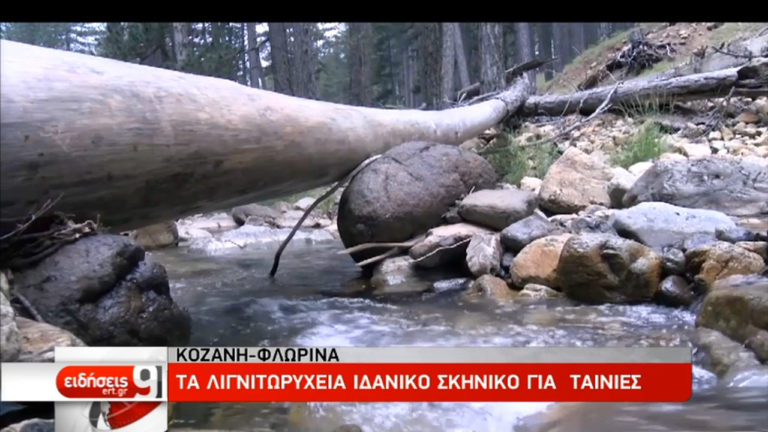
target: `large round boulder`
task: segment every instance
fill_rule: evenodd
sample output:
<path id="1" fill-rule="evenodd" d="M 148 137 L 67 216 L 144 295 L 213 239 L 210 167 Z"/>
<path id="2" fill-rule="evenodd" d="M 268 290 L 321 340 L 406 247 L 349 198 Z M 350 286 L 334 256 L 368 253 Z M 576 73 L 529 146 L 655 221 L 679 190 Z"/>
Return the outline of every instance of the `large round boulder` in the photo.
<path id="1" fill-rule="evenodd" d="M 564 293 L 570 298 L 591 303 L 628 303 L 652 300 L 659 287 L 663 270 L 663 259 L 650 248 L 632 240 L 601 234 L 582 234 L 571 237 L 564 245 L 557 268 L 558 281 Z"/>
<path id="2" fill-rule="evenodd" d="M 65 246 L 32 268 L 15 274 L 15 288 L 27 299 L 46 322 L 69 331 L 89 345 L 102 346 L 134 346 L 141 345 L 170 346 L 187 344 L 190 334 L 190 316 L 171 299 L 166 271 L 161 265 L 145 260 L 145 252 L 126 236 L 98 235 L 84 238 Z"/>
<path id="3" fill-rule="evenodd" d="M 340 237 L 346 247 L 369 242 L 385 242 L 403 241 L 424 233 L 431 228 L 441 224 L 441 216 L 460 199 L 472 190 L 492 187 L 497 179 L 492 167 L 481 156 L 454 146 L 427 142 L 409 142 L 391 149 L 359 173 L 350 183 L 341 197 L 338 214 L 338 225 Z M 358 262 L 382 252 L 375 250 L 353 254 L 353 258 Z"/>

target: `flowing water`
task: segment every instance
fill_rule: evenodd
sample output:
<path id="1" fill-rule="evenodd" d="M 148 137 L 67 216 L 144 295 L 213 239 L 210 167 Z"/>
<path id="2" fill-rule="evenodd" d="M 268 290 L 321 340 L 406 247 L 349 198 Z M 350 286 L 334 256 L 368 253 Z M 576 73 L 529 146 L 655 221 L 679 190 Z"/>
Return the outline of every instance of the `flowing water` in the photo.
<path id="1" fill-rule="evenodd" d="M 180 249 L 154 252 L 153 258 L 167 267 L 174 299 L 189 311 L 193 320 L 192 346 L 389 346 L 689 346 L 695 317 L 692 312 L 653 305 L 618 305 L 584 306 L 562 299 L 530 301 L 499 306 L 492 303 L 463 301 L 459 290 L 380 296 L 360 294 L 366 283 L 349 257 L 336 254 L 342 245 L 328 242 L 313 245 L 291 244 L 283 257 L 277 279 L 268 279 L 274 247 L 245 249 L 219 256 L 205 256 Z M 694 366 L 694 397 L 685 404 L 660 403 L 562 404 L 534 403 L 337 403 L 315 404 L 178 404 L 173 411 L 173 428 L 245 431 L 329 431 L 345 423 L 357 424 L 367 432 L 402 431 L 591 431 L 768 431 L 768 388 L 722 388 L 713 375 L 698 365 Z"/>

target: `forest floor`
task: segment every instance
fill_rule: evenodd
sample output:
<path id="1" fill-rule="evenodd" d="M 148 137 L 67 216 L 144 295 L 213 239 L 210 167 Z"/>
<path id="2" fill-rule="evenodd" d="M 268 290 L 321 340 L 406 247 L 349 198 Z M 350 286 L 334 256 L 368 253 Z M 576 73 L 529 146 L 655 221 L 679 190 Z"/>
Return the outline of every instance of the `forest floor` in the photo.
<path id="1" fill-rule="evenodd" d="M 675 49 L 673 55 L 642 72 L 638 76 L 650 76 L 690 61 L 693 54 L 707 47 L 718 47 L 724 43 L 729 44 L 745 38 L 754 36 L 763 29 L 767 27 L 768 23 L 718 23 L 704 22 L 702 23 L 647 23 L 641 24 L 638 28 L 643 31 L 646 41 L 653 44 L 668 44 Z M 551 80 L 543 83 L 540 87 L 540 93 L 569 93 L 577 90 L 578 84 L 612 59 L 624 48 L 631 30 L 620 33 L 586 50 L 567 65 L 562 73 L 558 74 Z M 614 81 L 609 79 L 599 85 L 607 85 Z"/>

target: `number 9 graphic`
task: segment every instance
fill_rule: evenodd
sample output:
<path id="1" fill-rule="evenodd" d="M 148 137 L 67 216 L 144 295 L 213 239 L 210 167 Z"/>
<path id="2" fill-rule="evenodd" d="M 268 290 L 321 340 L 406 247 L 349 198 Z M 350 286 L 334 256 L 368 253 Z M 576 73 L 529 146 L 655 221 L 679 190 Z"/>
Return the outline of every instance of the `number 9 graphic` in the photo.
<path id="1" fill-rule="evenodd" d="M 140 389 L 137 393 L 148 398 L 162 398 L 163 381 L 162 376 L 162 366 L 135 366 L 133 372 L 133 381 L 135 386 Z"/>

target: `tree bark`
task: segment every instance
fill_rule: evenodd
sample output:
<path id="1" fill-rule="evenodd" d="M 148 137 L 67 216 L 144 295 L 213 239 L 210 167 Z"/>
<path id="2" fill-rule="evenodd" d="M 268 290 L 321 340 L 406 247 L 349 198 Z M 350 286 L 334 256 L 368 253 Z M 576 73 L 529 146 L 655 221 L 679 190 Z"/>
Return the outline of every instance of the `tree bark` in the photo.
<path id="1" fill-rule="evenodd" d="M 503 42 L 502 28 L 501 24 L 495 23 L 481 23 L 480 27 L 481 37 L 481 74 L 480 87 L 481 93 L 487 93 L 499 90 L 505 85 L 504 79 Z"/>
<path id="2" fill-rule="evenodd" d="M 317 77 L 318 55 L 315 43 L 315 23 L 295 23 L 291 26 L 293 39 L 290 50 L 293 55 L 291 64 L 292 80 L 291 86 L 293 90 L 293 95 L 300 97 L 314 99 L 317 97 Z"/>
<path id="3" fill-rule="evenodd" d="M 552 23 L 553 31 L 553 36 L 554 56 L 555 60 L 554 62 L 555 72 L 561 73 L 570 60 L 569 55 L 570 52 L 568 39 L 568 31 L 567 24 L 563 23 Z"/>
<path id="4" fill-rule="evenodd" d="M 349 47 L 349 66 L 350 94 L 352 103 L 356 105 L 369 106 L 373 105 L 372 72 L 372 49 L 373 27 L 371 23 L 348 23 Z"/>
<path id="5" fill-rule="evenodd" d="M 294 90 L 291 87 L 291 70 L 289 58 L 290 55 L 285 23 L 280 23 L 270 22 L 268 25 L 268 30 L 270 46 L 272 72 L 275 92 L 292 95 Z"/>
<path id="6" fill-rule="evenodd" d="M 467 58 L 464 46 L 462 33 L 459 23 L 452 23 L 455 40 L 456 61 L 458 69 L 460 85 L 462 88 L 471 85 L 467 63 Z"/>
<path id="7" fill-rule="evenodd" d="M 255 22 L 248 22 L 247 25 L 248 61 L 250 76 L 250 86 L 256 88 L 265 88 L 263 81 L 263 67 L 261 62 L 260 47 L 258 40 L 258 36 Z"/>
<path id="8" fill-rule="evenodd" d="M 569 24 L 571 39 L 571 59 L 575 58 L 580 55 L 585 51 L 586 47 L 585 34 L 584 27 L 585 23 L 571 23 Z"/>
<path id="9" fill-rule="evenodd" d="M 476 105 L 437 112 L 364 108 L 297 98 L 243 86 L 232 81 L 131 64 L 93 56 L 0 41 L 0 203 L 0 218 L 8 219 L 22 218 L 48 199 L 62 196 L 55 210 L 92 218 L 114 229 L 130 229 L 196 213 L 216 210 L 306 190 L 340 179 L 368 157 L 407 141 L 425 140 L 456 144 L 478 135 L 520 107 L 528 93 L 522 80 L 496 98 Z"/>
<path id="10" fill-rule="evenodd" d="M 552 23 L 539 23 L 538 30 L 539 30 L 540 48 L 540 58 L 545 59 L 551 59 L 555 57 L 552 47 Z M 544 74 L 545 80 L 551 80 L 554 75 L 554 63 L 549 63 L 544 66 Z"/>
<path id="11" fill-rule="evenodd" d="M 733 95 L 748 95 L 754 97 L 768 94 L 768 60 L 762 59 L 746 65 L 712 72 L 660 79 L 639 79 L 628 81 L 618 87 L 611 100 L 614 107 L 623 106 L 643 105 L 649 103 L 663 105 L 682 101 L 727 96 L 733 88 Z M 536 115 L 546 115 L 557 116 L 576 113 L 587 115 L 595 111 L 606 99 L 615 86 L 612 85 L 565 95 L 554 95 L 532 96 L 525 103 L 520 113 L 527 116 Z"/>
<path id="12" fill-rule="evenodd" d="M 517 22 L 515 25 L 515 37 L 517 57 L 517 63 L 520 64 L 530 61 L 535 57 L 532 48 L 532 36 L 530 23 L 524 22 Z M 528 71 L 526 74 L 532 85 L 534 86 L 533 90 L 535 93 L 536 75 L 536 71 Z"/>
<path id="13" fill-rule="evenodd" d="M 442 81 L 440 97 L 441 107 L 447 107 L 454 96 L 454 72 L 456 60 L 455 53 L 456 52 L 455 43 L 454 27 L 453 23 L 442 23 L 442 48 L 441 77 Z"/>
<path id="14" fill-rule="evenodd" d="M 430 109 L 435 109 L 443 106 L 440 99 L 441 87 L 441 48 L 440 27 L 440 23 L 423 23 L 417 24 L 419 27 L 419 40 L 418 44 L 419 56 L 419 65 L 421 92 L 426 107 Z"/>

